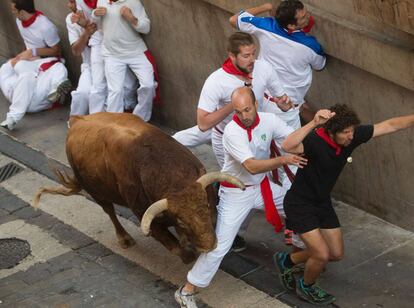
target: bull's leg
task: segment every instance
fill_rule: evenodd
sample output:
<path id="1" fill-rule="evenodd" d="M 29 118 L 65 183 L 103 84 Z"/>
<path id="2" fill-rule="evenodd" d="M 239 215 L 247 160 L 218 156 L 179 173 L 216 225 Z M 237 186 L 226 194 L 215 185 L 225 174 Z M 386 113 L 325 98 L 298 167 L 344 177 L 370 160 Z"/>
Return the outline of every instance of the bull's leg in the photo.
<path id="1" fill-rule="evenodd" d="M 117 239 L 118 237 L 118 242 L 121 247 L 125 249 L 135 245 L 135 241 L 131 236 L 123 227 L 119 221 L 116 215 L 114 207 L 112 203 L 106 201 L 102 201 L 94 199 L 97 201 L 97 202 L 109 216 L 115 228 Z"/>
<path id="2" fill-rule="evenodd" d="M 168 249 L 172 253 L 180 257 L 182 261 L 186 264 L 190 263 L 195 260 L 196 256 L 193 251 L 188 250 L 181 247 L 178 241 L 174 235 L 163 226 L 158 224 L 154 221 L 151 226 L 151 235 Z"/>

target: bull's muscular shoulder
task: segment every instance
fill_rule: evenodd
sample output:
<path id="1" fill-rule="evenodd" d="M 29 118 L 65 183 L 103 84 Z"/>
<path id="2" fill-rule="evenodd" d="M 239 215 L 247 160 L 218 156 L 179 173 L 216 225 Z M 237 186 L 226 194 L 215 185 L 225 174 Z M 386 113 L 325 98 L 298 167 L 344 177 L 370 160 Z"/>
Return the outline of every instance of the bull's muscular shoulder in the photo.
<path id="1" fill-rule="evenodd" d="M 138 163 L 148 165 L 148 161 L 160 167 L 175 165 L 182 169 L 186 164 L 190 169 L 204 170 L 201 162 L 186 148 L 156 127 L 145 122 L 137 116 L 126 113 L 98 113 L 93 115 L 72 117 L 70 121 L 71 127 L 68 134 L 67 141 L 67 147 L 82 147 L 82 151 L 86 151 L 85 147 L 98 154 L 101 151 L 109 154 L 114 153 L 128 158 L 138 160 Z"/>

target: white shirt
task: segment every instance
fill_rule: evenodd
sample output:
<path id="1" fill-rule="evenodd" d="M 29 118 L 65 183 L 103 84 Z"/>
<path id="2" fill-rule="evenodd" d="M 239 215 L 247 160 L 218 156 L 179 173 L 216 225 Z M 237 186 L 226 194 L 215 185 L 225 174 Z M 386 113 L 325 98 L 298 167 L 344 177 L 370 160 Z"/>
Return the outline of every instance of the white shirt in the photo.
<path id="1" fill-rule="evenodd" d="M 25 45 L 27 49 L 38 48 L 45 48 L 52 47 L 58 44 L 60 40 L 57 27 L 44 15 L 39 15 L 33 23 L 28 27 L 23 27 L 22 23 L 18 18 L 16 21 L 19 31 L 24 41 Z"/>
<path id="2" fill-rule="evenodd" d="M 87 19 L 93 21 L 92 16 L 91 17 L 93 9 L 87 6 L 83 0 L 76 0 L 76 2 L 77 10 L 82 11 Z M 100 25 L 98 25 L 98 29 L 95 32 L 91 37 L 89 42 L 89 46 L 95 46 L 101 44 L 103 39 L 102 28 L 101 30 Z"/>
<path id="3" fill-rule="evenodd" d="M 266 28 L 266 26 L 258 27 L 249 21 L 256 19 L 260 19 L 262 17 L 256 17 L 246 12 L 242 12 L 238 17 L 238 27 L 241 31 L 249 33 L 256 36 L 261 46 L 258 58 L 268 61 L 275 69 L 279 75 L 281 81 L 286 90 L 288 95 L 294 103 L 299 104 L 304 103 L 304 97 L 312 83 L 312 69 L 321 70 L 325 66 L 326 60 L 325 56 L 319 54 L 309 47 L 277 34 Z"/>
<path id="4" fill-rule="evenodd" d="M 224 158 L 224 164 L 222 171 L 238 178 L 246 185 L 256 185 L 261 183 L 267 173 L 262 173 L 254 175 L 248 172 L 242 165 L 247 159 L 252 158 L 259 160 L 269 159 L 270 155 L 270 143 L 274 138 L 277 143 L 281 143 L 293 130 L 283 121 L 273 114 L 259 112 L 260 123 L 252 130 L 252 138 L 249 142 L 247 131 L 238 125 L 235 121 L 231 121 L 225 128 L 223 136 Z"/>
<path id="5" fill-rule="evenodd" d="M 226 105 L 231 102 L 231 96 L 234 90 L 245 85 L 243 80 L 239 79 L 237 76 L 227 73 L 221 68 L 211 74 L 206 80 L 202 89 L 198 105 L 198 108 L 202 109 L 210 113 L 222 108 Z M 263 102 L 264 93 L 266 89 L 269 89 L 272 96 L 282 96 L 285 92 L 284 88 L 281 85 L 278 75 L 269 63 L 263 60 L 255 60 L 252 76 L 252 88 L 259 103 L 259 111 Z M 226 125 L 231 121 L 233 114 L 232 113 L 216 126 L 222 133 Z"/>
<path id="6" fill-rule="evenodd" d="M 67 15 L 66 20 L 66 24 L 68 32 L 68 39 L 70 43 L 70 45 L 72 45 L 77 41 L 78 41 L 82 34 L 84 30 L 82 27 L 75 23 L 72 23 L 71 18 L 72 13 L 71 13 Z M 82 52 L 82 60 L 83 64 L 89 64 L 90 66 L 91 61 L 90 56 L 91 58 L 91 54 L 90 47 L 86 46 Z"/>
<path id="7" fill-rule="evenodd" d="M 140 33 L 147 34 L 150 30 L 150 21 L 143 6 L 139 0 L 119 0 L 110 4 L 109 0 L 98 0 L 97 7 L 105 7 L 107 11 L 106 15 L 100 18 L 102 23 L 103 37 L 103 45 L 102 52 L 104 56 L 109 56 L 117 58 L 126 58 L 133 57 L 140 53 L 144 53 L 147 49 L 147 47 L 140 34 Z M 120 9 L 124 6 L 130 8 L 133 14 L 138 20 L 137 26 L 133 26 L 121 16 Z M 97 16 L 93 16 L 94 20 Z"/>

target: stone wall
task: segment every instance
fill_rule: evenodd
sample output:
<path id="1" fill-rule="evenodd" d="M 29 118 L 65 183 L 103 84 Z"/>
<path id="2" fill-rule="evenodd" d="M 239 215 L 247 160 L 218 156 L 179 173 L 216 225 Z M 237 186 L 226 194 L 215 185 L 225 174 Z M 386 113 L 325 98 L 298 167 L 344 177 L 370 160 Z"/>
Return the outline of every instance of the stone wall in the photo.
<path id="1" fill-rule="evenodd" d="M 307 99 L 314 108 L 326 107 L 334 103 L 345 103 L 355 107 L 364 123 L 378 122 L 393 116 L 414 113 L 414 40 L 412 22 L 412 1 L 340 0 L 304 0 L 317 22 L 313 32 L 323 45 L 329 57 L 327 68 L 323 71 L 314 74 L 314 82 Z M 157 121 L 177 129 L 185 128 L 194 125 L 196 108 L 200 91 L 206 77 L 220 65 L 226 56 L 225 48 L 226 38 L 233 30 L 228 23 L 228 18 L 234 13 L 244 8 L 260 4 L 265 1 L 251 0 L 142 0 L 152 21 L 152 32 L 145 38 L 149 47 L 155 56 L 160 70 L 163 104 L 154 112 Z M 413 129 L 376 140 L 364 146 L 354 154 L 354 162 L 347 167 L 335 188 L 335 197 L 364 209 L 402 227 L 414 230 L 414 188 L 414 164 L 412 160 L 414 149 Z M 37 0 L 38 7 L 46 13 L 59 27 L 69 68 L 76 75 L 79 63 L 72 58 L 68 48 L 64 20 L 67 13 L 64 0 L 51 1 Z M 5 1 L 0 1 L 0 33 L 2 41 L 0 55 L 13 54 L 21 44 L 16 35 L 15 26 L 5 10 Z M 271 1 L 276 5 L 281 1 Z M 395 4 L 390 8 L 389 3 Z"/>

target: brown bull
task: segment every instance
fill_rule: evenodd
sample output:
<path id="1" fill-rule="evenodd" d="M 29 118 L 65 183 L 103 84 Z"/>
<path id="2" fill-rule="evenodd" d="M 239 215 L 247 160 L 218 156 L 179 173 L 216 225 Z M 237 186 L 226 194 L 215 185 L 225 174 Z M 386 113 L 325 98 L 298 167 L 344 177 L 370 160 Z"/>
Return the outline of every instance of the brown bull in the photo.
<path id="1" fill-rule="evenodd" d="M 134 240 L 125 230 L 117 219 L 113 203 L 130 208 L 141 221 L 141 229 L 146 236 L 150 234 L 164 245 L 168 250 L 177 255 L 186 263 L 191 261 L 195 256 L 193 251 L 189 246 L 200 252 L 212 250 L 217 243 L 213 225 L 216 200 L 214 189 L 210 184 L 217 181 L 228 181 L 243 189 L 243 184 L 231 176 L 216 172 L 207 174 L 201 162 L 186 148 L 154 126 L 146 123 L 136 116 L 129 114 L 100 113 L 92 115 L 72 117 L 66 143 L 66 151 L 69 162 L 73 170 L 74 177 L 69 177 L 59 172 L 55 172 L 64 188 L 41 188 L 35 198 L 34 206 L 37 206 L 42 193 L 50 193 L 68 195 L 80 194 L 83 189 L 97 202 L 110 217 L 114 225 L 120 246 L 126 248 L 135 244 Z M 179 240 L 168 230 L 168 226 L 174 226 Z"/>

